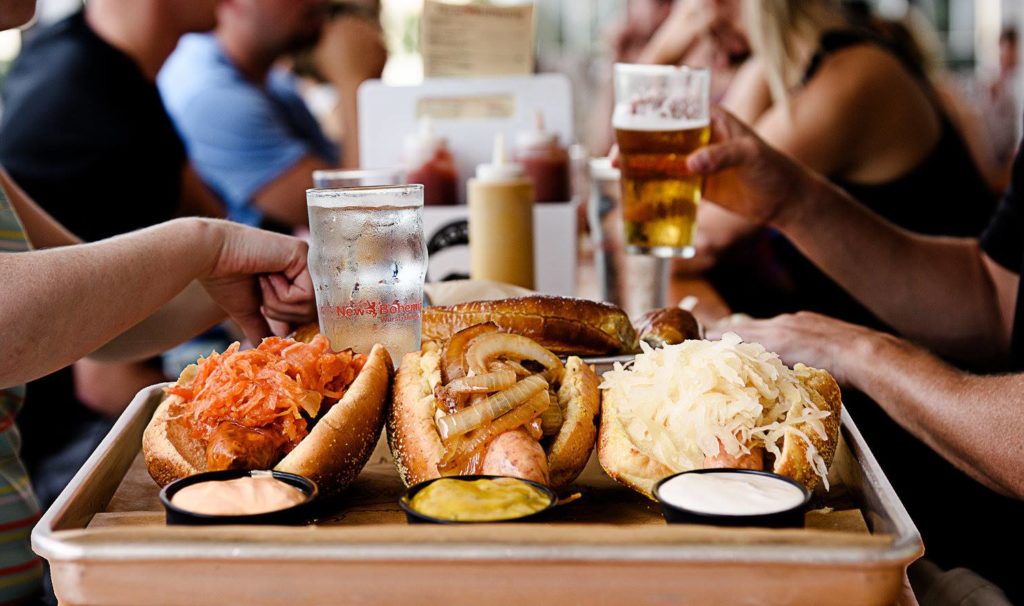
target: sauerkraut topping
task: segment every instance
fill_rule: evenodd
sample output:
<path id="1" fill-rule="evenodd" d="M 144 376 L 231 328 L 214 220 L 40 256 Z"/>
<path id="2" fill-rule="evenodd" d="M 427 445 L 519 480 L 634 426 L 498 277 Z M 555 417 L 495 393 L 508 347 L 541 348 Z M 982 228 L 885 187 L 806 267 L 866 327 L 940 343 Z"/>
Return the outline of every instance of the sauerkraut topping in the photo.
<path id="1" fill-rule="evenodd" d="M 762 446 L 771 454 L 779 458 L 784 436 L 793 435 L 807 443 L 808 464 L 827 485 L 827 466 L 806 432 L 811 431 L 824 441 L 828 439 L 822 420 L 831 414 L 816 404 L 817 394 L 810 393 L 800 380 L 810 375 L 811 369 L 802 365 L 790 370 L 774 353 L 755 343 L 743 343 L 738 335 L 729 332 L 719 341 L 691 340 L 657 349 L 641 343 L 642 352 L 629 367 L 617 362 L 604 376 L 601 387 L 614 397 L 622 424 L 631 441 L 646 454 L 675 472 L 703 468 L 705 458 L 718 456 L 722 447 L 731 456 L 749 453 L 752 448 Z"/>

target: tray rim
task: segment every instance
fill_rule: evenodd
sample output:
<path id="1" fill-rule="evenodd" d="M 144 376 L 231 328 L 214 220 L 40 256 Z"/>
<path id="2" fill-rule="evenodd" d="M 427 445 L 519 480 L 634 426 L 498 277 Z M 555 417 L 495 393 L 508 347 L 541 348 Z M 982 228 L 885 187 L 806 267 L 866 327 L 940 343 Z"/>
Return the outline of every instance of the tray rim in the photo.
<path id="1" fill-rule="evenodd" d="M 711 545 L 690 543 L 677 545 L 621 544 L 608 545 L 573 543 L 537 545 L 496 542 L 476 544 L 437 542 L 361 544 L 341 543 L 333 544 L 246 542 L 236 540 L 200 541 L 178 540 L 176 528 L 175 540 L 161 543 L 143 543 L 127 540 L 116 540 L 97 545 L 81 539 L 89 536 L 127 534 L 129 529 L 55 529 L 74 504 L 82 488 L 98 478 L 100 464 L 113 454 L 128 427 L 139 422 L 139 415 L 151 415 L 152 401 L 168 383 L 160 383 L 141 390 L 97 448 L 33 529 L 31 538 L 34 551 L 55 565 L 105 561 L 229 559 L 233 561 L 302 560 L 362 561 L 469 560 L 510 561 L 647 562 L 678 563 L 770 563 L 821 566 L 868 567 L 911 563 L 924 552 L 919 533 L 845 408 L 842 413 L 842 430 L 848 446 L 866 482 L 873 484 L 881 506 L 886 510 L 893 524 L 892 543 L 886 548 L 851 546 Z M 181 536 L 202 535 L 202 529 L 182 529 Z M 297 532 L 316 532 L 308 528 L 292 529 Z"/>

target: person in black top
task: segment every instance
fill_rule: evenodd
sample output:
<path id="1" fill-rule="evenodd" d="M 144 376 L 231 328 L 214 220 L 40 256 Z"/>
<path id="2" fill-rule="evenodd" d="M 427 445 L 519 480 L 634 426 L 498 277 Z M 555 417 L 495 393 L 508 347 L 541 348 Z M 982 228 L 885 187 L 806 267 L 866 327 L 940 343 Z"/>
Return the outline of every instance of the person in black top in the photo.
<path id="1" fill-rule="evenodd" d="M 154 79 L 158 70 L 184 32 L 206 30 L 214 26 L 216 1 L 180 3 L 174 0 L 91 0 L 83 10 L 38 32 L 26 43 L 5 81 L 3 91 L 4 109 L 0 126 L 0 163 L 22 188 L 69 231 L 89 242 L 150 226 L 183 214 L 221 215 L 219 206 L 189 169 L 184 146 L 164 108 Z M 140 387 L 165 380 L 161 371 L 152 364 L 109 364 L 86 360 L 29 384 L 30 398 L 49 405 L 26 408 L 19 419 L 26 445 L 24 455 L 42 504 L 47 505 L 60 491 L 104 435 L 112 420 Z"/>
<path id="2" fill-rule="evenodd" d="M 891 443 L 869 442 L 889 476 L 913 477 L 913 492 L 896 488 L 922 533 L 928 558 L 943 568 L 969 567 L 1000 586 L 1012 601 L 1024 600 L 1024 589 L 1017 554 L 1024 531 L 1024 357 L 1024 301 L 1019 274 L 1024 264 L 1024 155 L 1017 156 L 1013 181 L 981 239 L 918 235 L 886 221 L 817 174 L 768 146 L 737 119 L 716 107 L 712 123 L 714 143 L 687 158 L 688 169 L 705 176 L 709 200 L 758 223 L 773 226 L 791 240 L 798 249 L 867 308 L 914 342 L 810 312 L 734 324 L 727 329 L 777 352 L 790 363 L 801 362 L 830 371 L 842 385 L 854 387 L 870 397 L 905 432 Z M 968 364 L 1001 365 L 1009 374 L 983 376 L 965 372 L 940 359 L 936 354 Z M 971 582 L 946 585 L 958 589 L 979 587 Z"/>
<path id="3" fill-rule="evenodd" d="M 753 53 L 734 80 L 722 105 L 753 127 L 770 144 L 832 180 L 868 208 L 901 227 L 925 234 L 977 237 L 997 203 L 962 136 L 948 116 L 941 97 L 924 72 L 920 57 L 907 44 L 898 44 L 888 35 L 854 25 L 835 3 L 824 0 L 779 0 L 744 4 L 744 18 Z M 759 317 L 806 309 L 881 328 L 885 325 L 822 272 L 777 232 L 762 229 L 709 205 L 701 209 L 698 221 L 700 265 L 713 264 L 706 276 L 731 309 Z"/>
<path id="4" fill-rule="evenodd" d="M 178 214 L 222 214 L 213 197 L 195 186 L 198 182 L 187 164 L 186 150 L 165 109 L 154 81 L 157 72 L 184 32 L 209 30 L 214 24 L 214 2 L 179 3 L 172 0 L 101 0 L 88 3 L 85 9 L 34 34 L 19 55 L 5 81 L 3 91 L 4 110 L 0 127 L 0 160 L 20 186 L 57 220 L 82 239 L 91 241 L 145 227 Z"/>
<path id="5" fill-rule="evenodd" d="M 138 229 L 171 218 L 179 207 L 186 156 L 185 148 L 165 110 L 157 90 L 131 57 L 102 39 L 87 23 L 84 12 L 79 12 L 40 31 L 27 43 L 13 66 L 3 89 L 4 111 L 0 129 L 0 160 L 14 179 L 52 216 L 81 238 L 92 241 Z"/>

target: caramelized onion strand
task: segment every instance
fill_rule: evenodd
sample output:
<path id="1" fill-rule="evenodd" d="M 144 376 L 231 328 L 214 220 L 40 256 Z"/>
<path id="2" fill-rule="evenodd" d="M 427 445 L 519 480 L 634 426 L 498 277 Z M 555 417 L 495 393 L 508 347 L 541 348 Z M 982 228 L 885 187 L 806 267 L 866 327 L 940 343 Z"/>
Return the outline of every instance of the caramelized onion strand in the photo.
<path id="1" fill-rule="evenodd" d="M 493 439 L 502 433 L 519 427 L 535 418 L 546 408 L 551 404 L 546 393 L 542 391 L 537 393 L 523 404 L 469 435 L 450 440 L 446 445 L 445 451 L 437 467 L 443 474 L 447 470 L 458 467 L 459 463 L 466 460 L 482 449 Z"/>
<path id="2" fill-rule="evenodd" d="M 540 376 L 534 375 L 516 383 L 513 387 L 497 393 L 481 402 L 469 406 L 452 414 L 447 415 L 437 418 L 436 425 L 442 440 L 448 441 L 451 437 L 463 434 L 480 427 L 505 414 L 537 394 L 546 390 L 548 386 L 547 382 Z"/>
<path id="3" fill-rule="evenodd" d="M 554 354 L 533 340 L 520 335 L 504 333 L 488 333 L 473 339 L 466 350 L 466 362 L 469 369 L 475 374 L 482 374 L 487 372 L 489 362 L 501 357 L 520 362 L 524 360 L 533 360 L 548 369 L 559 369 L 564 368 L 560 359 Z"/>
<path id="4" fill-rule="evenodd" d="M 513 387 L 516 383 L 517 379 L 516 373 L 511 370 L 500 370 L 487 373 L 455 379 L 445 387 L 453 393 L 491 393 Z"/>

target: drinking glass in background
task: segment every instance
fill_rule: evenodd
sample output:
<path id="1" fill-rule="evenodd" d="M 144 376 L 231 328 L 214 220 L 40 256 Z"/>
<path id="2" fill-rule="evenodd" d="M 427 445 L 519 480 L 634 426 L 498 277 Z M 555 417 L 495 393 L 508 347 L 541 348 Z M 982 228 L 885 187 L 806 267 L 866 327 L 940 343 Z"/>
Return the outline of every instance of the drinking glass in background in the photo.
<path id="1" fill-rule="evenodd" d="M 623 215 L 627 252 L 665 257 L 693 257 L 697 207 L 701 196 L 702 178 L 687 175 L 684 161 L 689 154 L 708 143 L 710 136 L 709 103 L 710 70 L 658 65 L 615 64 L 615 105 L 613 120 L 620 157 Z"/>
<path id="2" fill-rule="evenodd" d="M 587 218 L 590 236 L 594 246 L 597 293 L 601 300 L 615 304 L 624 310 L 631 318 L 636 319 L 650 310 L 666 306 L 669 277 L 669 260 L 655 256 L 626 254 L 622 219 L 620 175 L 620 170 L 612 167 L 610 158 L 594 158 L 589 161 L 590 197 L 587 206 Z"/>
<path id="3" fill-rule="evenodd" d="M 406 174 L 403 168 L 379 168 L 375 169 L 341 169 L 319 170 L 313 171 L 313 183 L 315 188 L 326 189 L 354 187 L 398 185 L 406 184 Z"/>
<path id="4" fill-rule="evenodd" d="M 396 367 L 404 353 L 419 350 L 423 299 L 423 288 L 427 265 L 427 253 L 423 230 L 423 189 L 421 185 L 404 185 L 335 189 L 307 189 L 310 235 L 308 265 L 315 289 L 321 333 L 327 336 L 336 351 L 350 347 L 360 353 L 367 353 L 375 342 L 386 346 Z"/>

